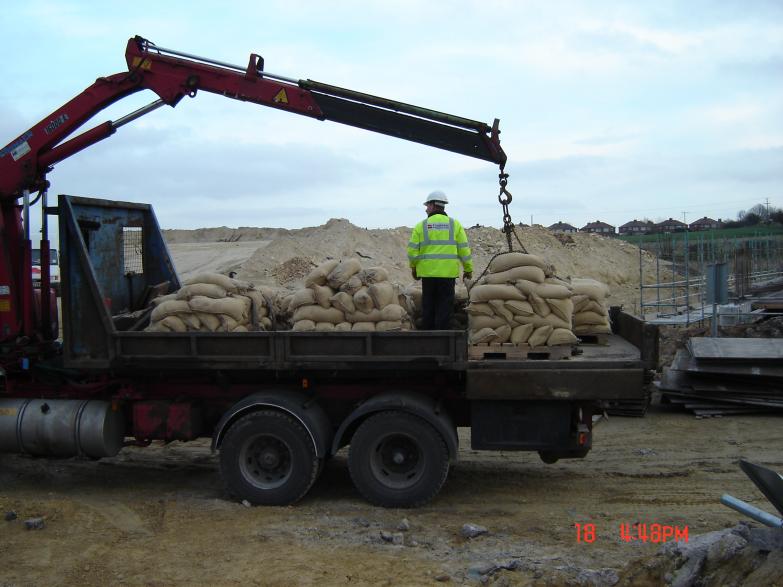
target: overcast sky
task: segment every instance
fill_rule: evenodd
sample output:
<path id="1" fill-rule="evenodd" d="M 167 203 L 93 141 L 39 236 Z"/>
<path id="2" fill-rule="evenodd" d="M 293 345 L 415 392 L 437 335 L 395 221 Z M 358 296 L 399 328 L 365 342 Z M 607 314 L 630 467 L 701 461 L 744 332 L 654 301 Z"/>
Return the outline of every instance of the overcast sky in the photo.
<path id="1" fill-rule="evenodd" d="M 760 202 L 783 207 L 783 4 L 780 0 L 584 1 L 453 1 L 213 2 L 89 2 L 4 2 L 0 31 L 5 48 L 0 89 L 0 144 L 5 145 L 102 76 L 125 70 L 124 52 L 127 39 L 138 34 L 164 47 L 244 66 L 251 52 L 263 54 L 268 71 L 298 79 L 308 78 L 486 122 L 499 117 L 515 220 L 546 225 L 562 220 L 578 227 L 597 219 L 618 225 L 635 218 L 694 220 L 703 216 L 726 219 Z M 260 226 L 305 227 L 339 216 L 366 227 L 412 226 L 423 214 L 422 198 L 433 189 L 444 189 L 452 203 L 448 210 L 465 224 L 501 225 L 496 165 L 330 122 L 323 122 L 199 92 L 195 99 L 184 98 L 176 108 L 164 107 L 119 130 L 113 137 L 59 164 L 49 176 L 52 195 L 62 193 L 152 203 L 162 227 Z M 93 123 L 118 118 L 157 97 L 145 91 L 98 114 Z"/>

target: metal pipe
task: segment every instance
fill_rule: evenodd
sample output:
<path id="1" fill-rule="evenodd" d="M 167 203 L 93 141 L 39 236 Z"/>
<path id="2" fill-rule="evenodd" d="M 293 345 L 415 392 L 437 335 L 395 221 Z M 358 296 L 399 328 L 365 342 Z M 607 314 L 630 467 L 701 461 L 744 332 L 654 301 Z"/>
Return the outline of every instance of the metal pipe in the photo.
<path id="1" fill-rule="evenodd" d="M 30 191 L 27 189 L 23 189 L 23 222 L 24 236 L 25 240 L 30 240 L 30 221 L 29 217 L 30 213 Z"/>
<path id="2" fill-rule="evenodd" d="M 246 72 L 247 68 L 245 67 L 187 53 L 179 51 L 156 46 L 151 44 L 147 46 L 147 50 L 169 55 L 181 57 L 209 64 L 232 69 L 242 72 Z M 299 80 L 292 78 L 275 74 L 262 70 L 259 74 L 269 78 L 285 81 L 294 84 L 298 84 Z"/>
<path id="3" fill-rule="evenodd" d="M 116 120 L 111 122 L 112 127 L 116 129 L 139 118 L 144 115 L 166 104 L 162 99 L 159 99 L 130 113 Z"/>
<path id="4" fill-rule="evenodd" d="M 779 528 L 783 527 L 783 519 L 768 513 L 728 494 L 724 494 L 721 498 L 721 503 L 767 526 L 775 528 Z"/>

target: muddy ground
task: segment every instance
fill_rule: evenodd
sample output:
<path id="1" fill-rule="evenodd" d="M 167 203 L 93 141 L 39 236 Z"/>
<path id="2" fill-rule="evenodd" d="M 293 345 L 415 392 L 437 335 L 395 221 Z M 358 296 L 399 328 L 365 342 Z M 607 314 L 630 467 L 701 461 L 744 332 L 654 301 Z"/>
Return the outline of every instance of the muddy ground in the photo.
<path id="1" fill-rule="evenodd" d="M 688 529 L 689 537 L 733 526 L 743 517 L 718 503 L 724 491 L 769 511 L 773 509 L 736 465 L 741 456 L 783 472 L 783 428 L 780 417 L 760 416 L 702 419 L 662 406 L 653 406 L 645 418 L 610 418 L 596 424 L 593 451 L 583 460 L 543 464 L 534 453 L 488 453 L 469 450 L 469 432 L 462 429 L 460 458 L 440 495 L 428 506 L 410 511 L 371 507 L 360 498 L 350 482 L 345 451 L 331 461 L 310 493 L 297 506 L 250 508 L 227 500 L 207 442 L 124 449 L 117 457 L 100 461 L 39 459 L 0 454 L 0 513 L 15 512 L 18 519 L 0 522 L 0 586 L 23 585 L 413 585 L 444 584 L 554 585 L 567 584 L 605 585 L 639 583 L 638 561 L 633 575 L 626 565 L 657 553 L 661 544 L 622 541 L 620 523 L 648 522 Z M 595 524 L 595 542 L 577 541 L 577 524 Z M 460 534 L 464 523 L 484 526 L 489 532 L 468 540 Z M 44 517 L 44 529 L 25 530 L 25 519 Z M 659 584 L 662 579 L 653 573 L 647 584 Z M 769 584 L 769 575 L 755 584 Z"/>

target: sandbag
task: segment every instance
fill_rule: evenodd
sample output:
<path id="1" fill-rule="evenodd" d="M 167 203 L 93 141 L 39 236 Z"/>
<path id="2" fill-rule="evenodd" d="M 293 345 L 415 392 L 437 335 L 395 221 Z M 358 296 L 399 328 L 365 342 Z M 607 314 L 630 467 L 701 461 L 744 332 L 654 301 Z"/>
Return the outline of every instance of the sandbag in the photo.
<path id="1" fill-rule="evenodd" d="M 375 283 L 368 287 L 368 291 L 376 308 L 381 309 L 390 304 L 394 303 L 396 297 L 393 285 L 387 281 Z"/>
<path id="2" fill-rule="evenodd" d="M 569 299 L 548 299 L 546 301 L 553 313 L 554 313 L 565 322 L 570 324 L 572 322 L 573 314 L 573 302 Z"/>
<path id="3" fill-rule="evenodd" d="M 176 332 L 187 332 L 187 326 L 183 320 L 179 317 L 174 315 L 168 315 L 163 318 L 160 322 L 160 324 L 167 328 L 169 331 Z"/>
<path id="4" fill-rule="evenodd" d="M 288 307 L 289 312 L 293 312 L 301 306 L 312 305 L 316 303 L 314 290 L 307 288 L 296 291 L 293 295 L 290 300 Z"/>
<path id="5" fill-rule="evenodd" d="M 588 302 L 581 307 L 580 312 L 592 312 L 603 315 L 607 315 L 608 311 L 606 307 L 600 302 L 589 299 L 588 298 Z"/>
<path id="6" fill-rule="evenodd" d="M 248 328 L 244 325 L 238 325 L 237 327 L 232 330 L 232 332 L 249 332 Z"/>
<path id="7" fill-rule="evenodd" d="M 553 331 L 553 327 L 549 325 L 544 325 L 546 326 L 541 326 L 535 329 L 528 339 L 528 344 L 532 347 L 536 347 L 545 345 L 549 337 Z"/>
<path id="8" fill-rule="evenodd" d="M 191 331 L 198 331 L 201 327 L 201 323 L 198 317 L 193 313 L 183 313 L 176 316 L 178 318 L 185 324 L 186 330 Z"/>
<path id="9" fill-rule="evenodd" d="M 381 321 L 400 321 L 407 317 L 407 313 L 404 308 L 396 304 L 389 304 L 380 310 Z"/>
<path id="10" fill-rule="evenodd" d="M 470 316 L 469 319 L 470 330 L 477 331 L 487 328 L 495 329 L 508 324 L 504 318 L 496 316 Z"/>
<path id="11" fill-rule="evenodd" d="M 151 322 L 157 322 L 170 315 L 185 313 L 189 313 L 191 309 L 187 301 L 179 300 L 168 300 L 156 306 L 150 316 Z"/>
<path id="12" fill-rule="evenodd" d="M 512 332 L 512 328 L 507 324 L 494 329 L 497 337 L 493 342 L 499 344 L 504 343 L 508 341 L 510 337 Z"/>
<path id="13" fill-rule="evenodd" d="M 299 332 L 308 332 L 315 331 L 315 327 L 316 325 L 314 321 L 310 320 L 301 320 L 293 323 L 292 331 Z"/>
<path id="14" fill-rule="evenodd" d="M 604 324 L 608 323 L 608 316 L 592 312 L 581 312 L 574 315 L 573 320 L 574 325 L 577 326 L 588 324 Z"/>
<path id="15" fill-rule="evenodd" d="M 574 312 L 580 312 L 592 301 L 590 297 L 584 294 L 573 295 L 572 300 L 574 304 Z"/>
<path id="16" fill-rule="evenodd" d="M 345 321 L 345 316 L 343 312 L 336 308 L 324 308 L 318 305 L 312 305 L 308 306 L 302 306 L 295 311 L 292 318 L 293 322 L 297 322 L 303 320 L 310 320 L 315 323 L 320 322 L 329 322 L 336 324 Z"/>
<path id="17" fill-rule="evenodd" d="M 268 309 L 266 305 L 267 303 L 263 293 L 255 289 L 251 289 L 246 291 L 243 295 L 251 300 L 252 305 L 251 308 L 251 319 L 252 323 L 258 325 L 264 317 L 268 316 Z"/>
<path id="18" fill-rule="evenodd" d="M 203 296 L 215 299 L 221 299 L 227 296 L 227 290 L 221 286 L 209 283 L 197 283 L 183 286 L 176 294 L 177 300 L 185 300 L 187 301 L 196 296 Z"/>
<path id="19" fill-rule="evenodd" d="M 382 320 L 382 314 L 380 310 L 376 309 L 373 309 L 368 312 L 361 312 L 357 311 L 353 313 L 345 315 L 345 321 L 352 323 L 363 322 L 378 322 Z"/>
<path id="20" fill-rule="evenodd" d="M 332 288 L 337 289 L 349 279 L 361 270 L 360 262 L 354 258 L 350 258 L 341 261 L 327 276 L 327 284 Z"/>
<path id="21" fill-rule="evenodd" d="M 489 316 L 494 316 L 495 312 L 489 304 L 484 302 L 478 302 L 476 303 L 471 303 L 465 308 L 466 314 L 474 316 L 482 315 Z"/>
<path id="22" fill-rule="evenodd" d="M 364 286 L 362 281 L 358 275 L 353 275 L 350 279 L 340 286 L 339 291 L 347 293 L 352 296 Z"/>
<path id="23" fill-rule="evenodd" d="M 202 296 L 196 296 L 191 299 L 189 303 L 191 309 L 196 312 L 200 312 L 216 314 L 223 314 L 231 316 L 235 320 L 240 323 L 248 321 L 250 306 L 250 300 L 244 296 L 230 297 L 219 299 L 213 299 Z"/>
<path id="24" fill-rule="evenodd" d="M 353 313 L 356 309 L 354 304 L 352 295 L 341 291 L 332 296 L 330 300 L 333 306 L 347 314 Z"/>
<path id="25" fill-rule="evenodd" d="M 476 285 L 470 291 L 470 302 L 487 302 L 491 300 L 520 300 L 524 302 L 525 298 L 515 286 L 509 285 Z"/>
<path id="26" fill-rule="evenodd" d="M 327 281 L 327 278 L 331 271 L 335 269 L 340 261 L 336 260 L 328 260 L 320 264 L 305 277 L 304 285 L 308 288 L 314 285 L 325 285 Z"/>
<path id="27" fill-rule="evenodd" d="M 314 285 L 310 287 L 314 292 L 315 302 L 319 305 L 324 308 L 331 308 L 331 299 L 335 292 L 328 286 Z"/>
<path id="28" fill-rule="evenodd" d="M 359 272 L 358 276 L 362 283 L 369 286 L 376 283 L 388 281 L 389 277 L 386 269 L 382 267 L 372 267 Z"/>
<path id="29" fill-rule="evenodd" d="M 482 282 L 486 284 L 490 284 L 513 283 L 518 280 L 522 279 L 539 283 L 543 283 L 545 276 L 544 272 L 541 268 L 533 266 L 523 266 L 521 267 L 514 267 L 499 273 L 491 273 L 482 278 Z"/>
<path id="30" fill-rule="evenodd" d="M 352 331 L 363 332 L 372 332 L 376 330 L 374 322 L 357 322 L 352 325 Z"/>
<path id="31" fill-rule="evenodd" d="M 583 294 L 588 296 L 595 300 L 602 300 L 605 298 L 610 296 L 608 286 L 603 283 L 593 279 L 587 278 L 572 278 L 572 289 L 575 294 Z"/>
<path id="32" fill-rule="evenodd" d="M 201 273 L 185 281 L 183 285 L 204 284 L 212 284 L 220 286 L 228 292 L 236 293 L 237 287 L 234 281 L 227 276 L 216 273 Z"/>
<path id="33" fill-rule="evenodd" d="M 505 319 L 508 324 L 512 324 L 514 315 L 513 312 L 506 308 L 504 300 L 491 300 L 487 303 L 494 311 L 496 315 Z M 499 338 L 501 333 L 498 330 Z"/>
<path id="34" fill-rule="evenodd" d="M 527 297 L 536 293 L 537 287 L 539 284 L 535 283 L 535 282 L 523 279 L 520 279 L 514 282 L 515 287 L 524 295 L 527 300 Z"/>
<path id="35" fill-rule="evenodd" d="M 261 327 L 265 330 L 272 330 L 273 324 L 270 318 L 268 317 L 264 317 L 260 320 L 259 325 L 259 327 Z"/>
<path id="36" fill-rule="evenodd" d="M 612 332 L 611 327 L 608 322 L 604 324 L 586 324 L 574 326 L 573 331 L 576 335 L 607 334 L 611 334 Z"/>
<path id="37" fill-rule="evenodd" d="M 536 314 L 542 317 L 548 316 L 552 311 L 550 307 L 545 300 L 536 294 L 531 294 L 528 299 Z"/>
<path id="38" fill-rule="evenodd" d="M 369 312 L 375 307 L 373 299 L 366 287 L 364 287 L 354 294 L 353 299 L 357 311 L 364 312 Z"/>
<path id="39" fill-rule="evenodd" d="M 576 335 L 568 329 L 557 328 L 552 331 L 546 343 L 549 346 L 563 345 L 568 344 L 574 344 L 578 342 Z"/>
<path id="40" fill-rule="evenodd" d="M 511 332 L 510 341 L 515 344 L 519 344 L 527 342 L 530 336 L 535 329 L 534 324 L 526 324 L 514 327 Z"/>
<path id="41" fill-rule="evenodd" d="M 497 334 L 494 329 L 488 327 L 482 328 L 471 333 L 470 340 L 471 344 L 476 344 L 494 342 L 497 338 Z"/>
<path id="42" fill-rule="evenodd" d="M 571 327 L 571 323 L 563 320 L 554 313 L 550 313 L 547 317 L 542 317 L 537 315 L 529 316 L 514 315 L 514 321 L 519 324 L 533 324 L 536 328 L 547 325 L 551 326 L 554 328 L 564 328 L 568 329 Z"/>
<path id="43" fill-rule="evenodd" d="M 515 315 L 522 316 L 533 316 L 535 312 L 530 302 L 528 301 L 510 300 L 506 300 L 503 305 Z"/>
<path id="44" fill-rule="evenodd" d="M 217 315 L 220 320 L 220 326 L 217 331 L 224 332 L 231 332 L 242 324 L 229 315 L 222 314 Z"/>
<path id="45" fill-rule="evenodd" d="M 335 324 L 328 322 L 319 322 L 315 324 L 315 332 L 333 332 L 335 329 Z"/>
<path id="46" fill-rule="evenodd" d="M 342 322 L 335 325 L 335 331 L 340 332 L 345 332 L 350 331 L 352 327 L 352 323 L 345 321 L 347 322 Z"/>
<path id="47" fill-rule="evenodd" d="M 194 312 L 193 315 L 197 317 L 201 325 L 201 329 L 208 331 L 213 332 L 217 331 L 220 326 L 220 320 L 215 314 L 211 314 L 199 312 Z"/>
<path id="48" fill-rule="evenodd" d="M 489 269 L 491 273 L 497 273 L 502 272 L 514 267 L 527 266 L 535 266 L 543 270 L 546 269 L 547 265 L 542 258 L 532 254 L 517 252 L 510 252 L 498 255 L 489 263 Z"/>
<path id="49" fill-rule="evenodd" d="M 168 301 L 177 300 L 177 292 L 161 296 L 151 299 L 150 304 L 156 307 Z"/>
<path id="50" fill-rule="evenodd" d="M 566 299 L 571 297 L 572 293 L 570 289 L 562 285 L 558 285 L 547 283 L 538 284 L 535 291 L 536 294 L 545 299 Z"/>
<path id="51" fill-rule="evenodd" d="M 399 331 L 402 330 L 402 323 L 400 320 L 396 320 L 389 321 L 386 320 L 375 323 L 375 330 L 379 332 Z"/>

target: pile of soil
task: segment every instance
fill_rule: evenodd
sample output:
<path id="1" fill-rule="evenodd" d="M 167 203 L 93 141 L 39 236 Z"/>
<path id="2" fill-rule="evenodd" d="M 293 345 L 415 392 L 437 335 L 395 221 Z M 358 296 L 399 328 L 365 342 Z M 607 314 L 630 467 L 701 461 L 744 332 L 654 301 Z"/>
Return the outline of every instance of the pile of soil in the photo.
<path id="1" fill-rule="evenodd" d="M 225 267 L 237 272 L 238 278 L 260 284 L 285 287 L 291 289 L 302 287 L 307 270 L 328 259 L 359 258 L 365 267 L 382 266 L 389 271 L 391 281 L 406 285 L 412 282 L 406 256 L 406 247 L 412 228 L 367 229 L 356 226 L 345 219 L 333 219 L 321 226 L 290 230 L 270 228 L 224 228 L 163 231 L 182 277 L 199 268 L 188 266 L 184 272 L 177 260 L 197 243 L 214 242 L 209 254 L 214 255 L 224 247 L 230 261 Z M 610 305 L 621 305 L 635 314 L 639 303 L 639 248 L 619 240 L 586 233 L 577 233 L 564 240 L 541 226 L 517 227 L 517 235 L 527 252 L 538 255 L 554 266 L 558 277 L 589 277 L 607 284 L 611 290 Z M 474 277 L 479 277 L 494 255 L 508 250 L 505 234 L 492 227 L 475 227 L 467 229 L 475 267 Z M 644 282 L 650 284 L 656 281 L 654 257 L 643 251 L 642 256 Z M 243 260 L 236 260 L 236 244 L 258 241 L 258 247 Z M 514 250 L 521 249 L 514 238 Z M 216 259 L 212 267 L 221 267 Z"/>

